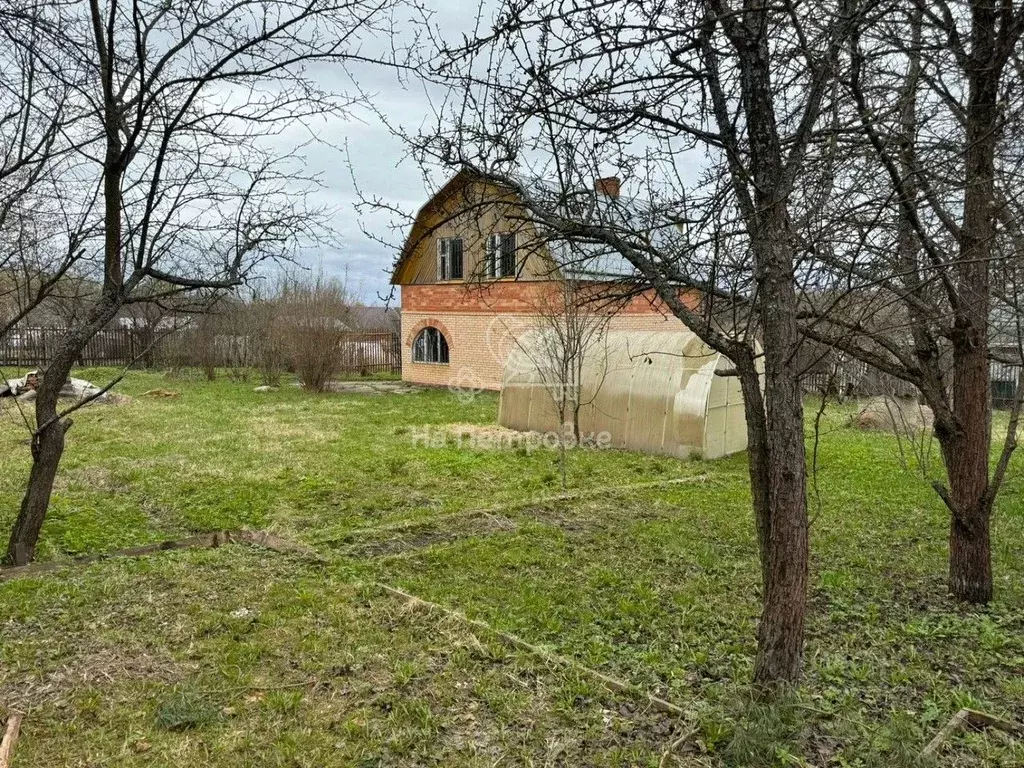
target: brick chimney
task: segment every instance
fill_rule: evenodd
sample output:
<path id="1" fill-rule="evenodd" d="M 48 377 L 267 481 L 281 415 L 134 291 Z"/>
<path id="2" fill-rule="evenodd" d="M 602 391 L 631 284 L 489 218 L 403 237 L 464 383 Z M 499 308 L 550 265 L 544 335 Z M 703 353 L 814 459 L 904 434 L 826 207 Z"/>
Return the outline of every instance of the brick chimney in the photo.
<path id="1" fill-rule="evenodd" d="M 596 178 L 594 184 L 595 193 L 614 199 L 618 198 L 620 194 L 621 180 L 616 176 Z"/>

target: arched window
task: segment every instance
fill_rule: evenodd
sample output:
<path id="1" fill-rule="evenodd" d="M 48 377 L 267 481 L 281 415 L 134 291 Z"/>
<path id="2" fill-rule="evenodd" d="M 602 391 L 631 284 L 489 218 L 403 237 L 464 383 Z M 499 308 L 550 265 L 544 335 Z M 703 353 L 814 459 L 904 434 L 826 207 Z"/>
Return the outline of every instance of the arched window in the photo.
<path id="1" fill-rule="evenodd" d="M 442 333 L 436 327 L 425 327 L 417 336 L 413 345 L 413 362 L 422 363 L 432 363 L 449 364 L 449 349 L 447 341 Z"/>

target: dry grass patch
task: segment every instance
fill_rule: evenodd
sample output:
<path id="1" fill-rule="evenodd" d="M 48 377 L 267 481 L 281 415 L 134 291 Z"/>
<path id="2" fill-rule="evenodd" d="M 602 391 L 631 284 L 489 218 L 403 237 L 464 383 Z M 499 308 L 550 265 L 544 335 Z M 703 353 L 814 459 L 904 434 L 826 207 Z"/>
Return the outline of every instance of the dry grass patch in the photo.
<path id="1" fill-rule="evenodd" d="M 110 468 L 102 466 L 82 466 L 80 467 L 70 468 L 58 474 L 54 484 L 54 492 L 62 493 L 71 489 L 80 488 L 106 493 L 112 492 L 124 489 L 127 484 L 118 479 Z"/>
<path id="2" fill-rule="evenodd" d="M 653 764 L 681 724 L 565 670 L 546 669 L 533 657 L 471 632 L 464 624 L 409 608 L 371 589 L 363 590 L 289 558 L 233 548 L 173 554 L 146 561 L 106 562 L 59 580 L 50 578 L 20 584 L 19 606 L 0 627 L 3 696 L 30 708 L 16 765 L 248 766 L 258 764 L 416 766 L 572 765 L 617 766 Z M 9 610 L 15 597 L 7 585 L 0 590 L 0 610 Z"/>
<path id="3" fill-rule="evenodd" d="M 433 521 L 429 519 L 406 526 L 378 531 L 372 529 L 356 532 L 343 539 L 340 554 L 351 557 L 376 557 L 400 555 L 438 545 L 451 543 L 468 537 L 479 537 L 515 531 L 518 524 L 507 516 L 482 512 Z"/>

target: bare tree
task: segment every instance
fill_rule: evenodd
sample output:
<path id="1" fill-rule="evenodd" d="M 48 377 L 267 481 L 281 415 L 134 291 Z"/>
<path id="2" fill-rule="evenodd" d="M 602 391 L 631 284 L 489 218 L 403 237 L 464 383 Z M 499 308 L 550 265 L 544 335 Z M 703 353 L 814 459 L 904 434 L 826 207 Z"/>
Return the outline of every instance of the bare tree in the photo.
<path id="1" fill-rule="evenodd" d="M 600 392 L 606 373 L 606 355 L 602 354 L 609 323 L 613 314 L 608 307 L 605 286 L 579 281 L 571 275 L 565 275 L 552 283 L 553 290 L 545 292 L 530 310 L 536 319 L 533 333 L 515 335 L 514 343 L 524 359 L 528 360 L 551 404 L 562 432 L 559 436 L 559 466 L 563 491 L 567 488 L 567 447 L 581 445 L 580 419 L 581 409 L 593 403 Z"/>
<path id="2" fill-rule="evenodd" d="M 1024 107 L 1021 97 L 1020 38 L 1024 25 L 1024 9 L 977 0 L 883 5 L 875 19 L 851 36 L 843 109 L 837 110 L 838 148 L 827 179 L 831 188 L 808 231 L 806 246 L 822 268 L 815 292 L 808 292 L 804 332 L 913 385 L 935 414 L 935 432 L 948 479 L 932 484 L 950 512 L 949 587 L 957 599 L 984 604 L 993 594 L 989 521 L 1016 442 L 1015 428 L 1007 435 L 994 468 L 990 468 L 992 410 L 990 394 L 993 298 L 1007 295 L 1007 264 L 1024 259 L 1016 229 L 1020 211 L 1014 204 L 1021 179 L 1020 125 Z"/>
<path id="3" fill-rule="evenodd" d="M 277 303 L 277 321 L 282 352 L 298 376 L 303 388 L 317 392 L 324 392 L 341 367 L 343 352 L 342 341 L 348 329 L 354 301 L 342 280 L 328 278 L 322 272 L 311 276 L 294 276 L 284 281 Z"/>
<path id="4" fill-rule="evenodd" d="M 74 124 L 68 113 L 69 87 L 49 77 L 37 46 L 44 34 L 30 4 L 27 10 L 23 3 L 1 2 L 0 7 L 0 339 L 46 299 L 81 256 L 81 244 L 90 223 L 76 216 L 73 208 L 63 203 L 60 195 L 66 184 L 73 184 L 73 142 L 66 133 Z"/>
<path id="5" fill-rule="evenodd" d="M 484 176 L 517 192 L 542 233 L 603 246 L 628 260 L 636 290 L 653 289 L 666 306 L 706 343 L 732 360 L 745 397 L 751 488 L 765 586 L 754 681 L 767 687 L 800 678 L 808 570 L 808 526 L 804 437 L 799 372 L 793 363 L 801 342 L 796 274 L 799 260 L 795 227 L 806 202 L 797 192 L 806 160 L 835 91 L 841 54 L 850 32 L 852 11 L 846 4 L 825 2 L 781 6 L 750 0 L 733 5 L 716 0 L 698 0 L 670 6 L 653 1 L 627 4 L 504 2 L 493 29 L 457 49 L 444 46 L 433 77 L 457 91 L 434 136 L 421 136 L 416 146 L 426 162 L 473 166 Z M 589 181 L 611 165 L 634 191 L 633 200 L 597 200 Z M 688 294 L 702 297 L 698 307 L 685 299 Z M 543 177 L 551 183 L 531 184 L 532 177 Z"/>
<path id="6" fill-rule="evenodd" d="M 248 307 L 249 327 L 255 361 L 263 385 L 272 386 L 280 385 L 286 362 L 284 342 L 284 330 L 281 323 L 282 309 L 278 296 L 255 292 Z"/>
<path id="7" fill-rule="evenodd" d="M 380 4 L 359 0 L 317 0 L 296 4 L 281 0 L 241 0 L 226 2 L 142 0 L 125 5 L 114 0 L 91 0 L 87 3 L 46 4 L 34 9 L 34 23 L 41 32 L 35 50 L 46 76 L 70 90 L 83 186 L 98 185 L 100 205 L 93 208 L 87 195 L 78 200 L 85 213 L 101 225 L 99 234 L 81 245 L 100 265 L 96 275 L 101 287 L 83 322 L 65 333 L 38 392 L 31 475 L 7 551 L 7 560 L 18 565 L 32 560 L 71 420 L 58 409 L 58 394 L 82 348 L 125 305 L 193 291 L 225 291 L 240 285 L 263 261 L 290 257 L 299 239 L 315 237 L 322 231 L 320 217 L 305 202 L 314 180 L 304 176 L 294 150 L 299 141 L 281 136 L 284 130 L 315 123 L 344 110 L 350 100 L 313 78 L 317 66 L 365 59 L 359 44 L 389 21 Z M 267 140 L 276 136 L 289 149 L 283 153 Z"/>

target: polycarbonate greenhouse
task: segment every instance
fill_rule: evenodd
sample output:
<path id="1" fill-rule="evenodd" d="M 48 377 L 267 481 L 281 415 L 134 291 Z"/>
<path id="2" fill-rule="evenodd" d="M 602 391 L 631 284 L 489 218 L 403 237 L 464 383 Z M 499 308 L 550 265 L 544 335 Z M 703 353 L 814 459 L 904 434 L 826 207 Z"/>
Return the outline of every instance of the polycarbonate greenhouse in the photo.
<path id="1" fill-rule="evenodd" d="M 734 367 L 726 357 L 711 349 L 689 330 L 677 331 L 607 331 L 584 355 L 579 426 L 582 438 L 608 433 L 612 447 L 682 457 L 696 454 L 710 460 L 743 451 L 747 444 L 743 399 L 738 378 L 714 374 Z M 551 389 L 558 384 L 542 351 L 550 348 L 550 330 L 538 329 L 523 335 L 507 359 L 501 392 L 499 424 L 515 430 L 562 433 Z"/>

